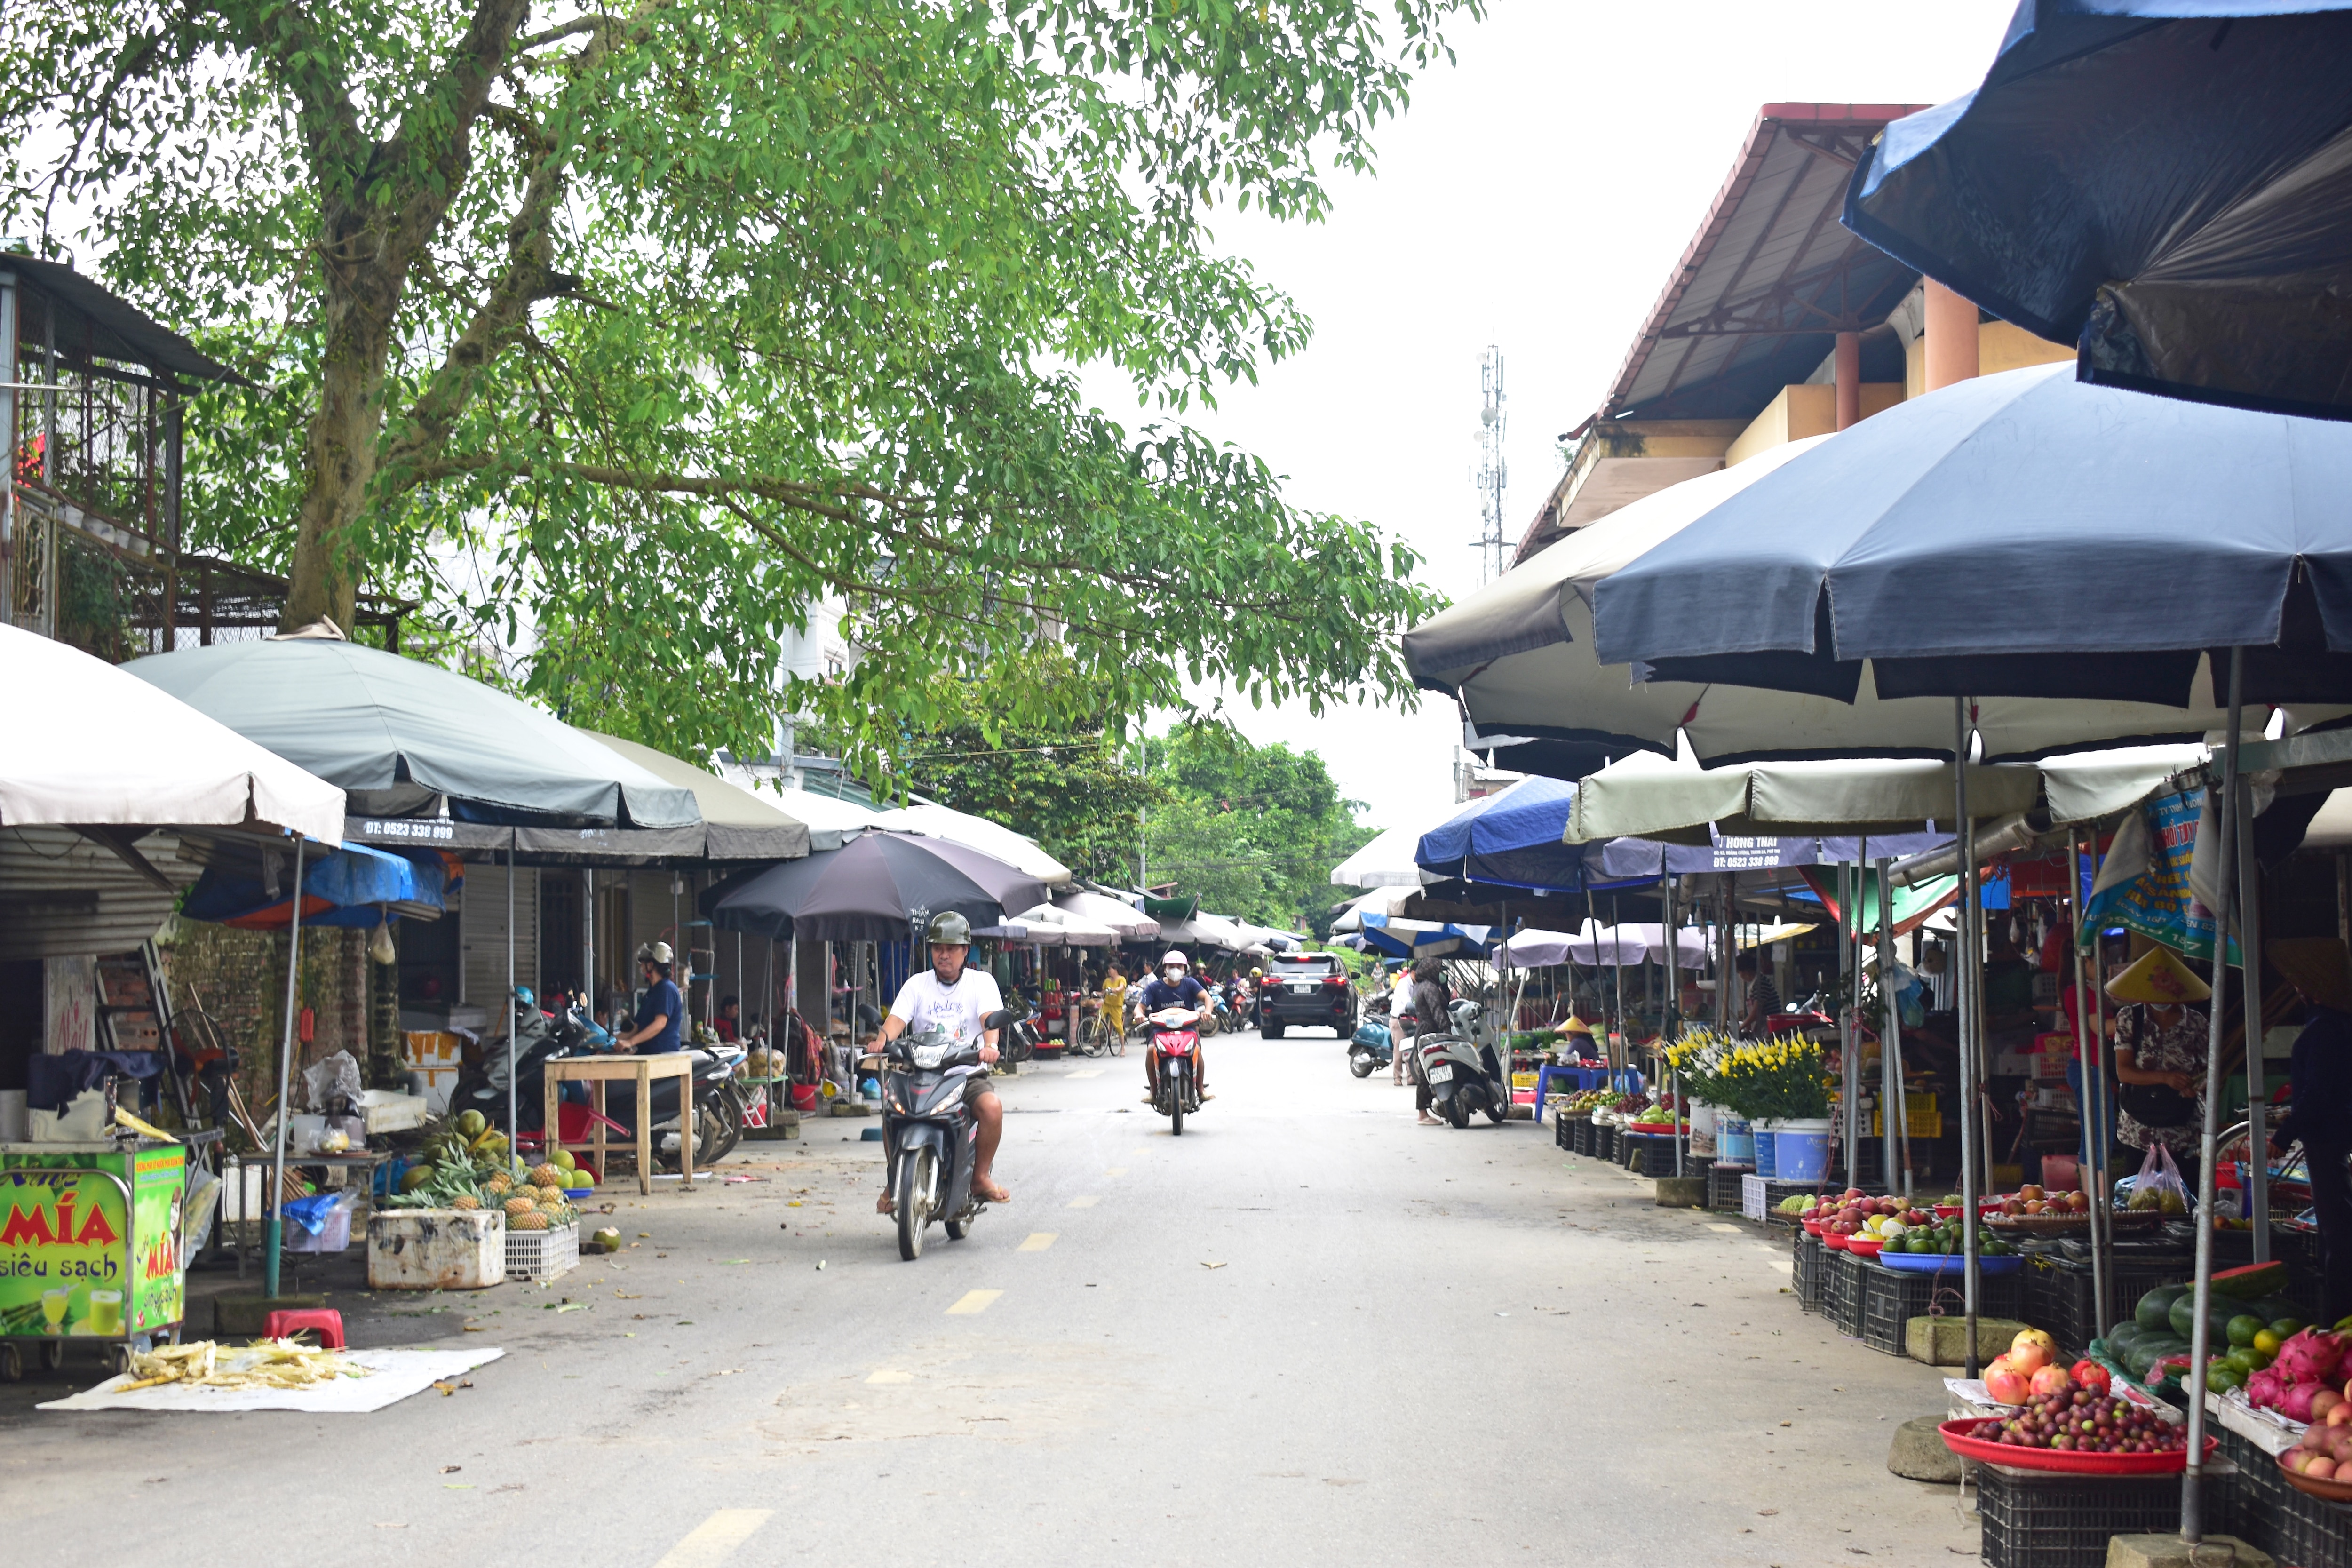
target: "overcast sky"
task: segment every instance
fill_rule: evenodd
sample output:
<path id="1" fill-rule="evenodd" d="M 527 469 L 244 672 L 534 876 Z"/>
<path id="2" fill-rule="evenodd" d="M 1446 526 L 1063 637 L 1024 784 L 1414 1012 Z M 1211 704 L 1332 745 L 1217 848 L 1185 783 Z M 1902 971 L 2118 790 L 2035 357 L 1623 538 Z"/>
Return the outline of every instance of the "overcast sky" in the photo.
<path id="1" fill-rule="evenodd" d="M 1341 183 L 1332 221 L 1307 228 L 1225 218 L 1217 237 L 1300 300 L 1318 326 L 1315 342 L 1254 388 L 1233 388 L 1201 427 L 1255 452 L 1287 477 L 1295 503 L 1370 520 L 1412 542 L 1427 559 L 1423 580 L 1457 599 L 1478 586 L 1478 495 L 1473 488 L 1481 350 L 1492 342 L 1506 354 L 1510 477 L 1505 511 L 1515 537 L 1559 477 L 1554 438 L 1593 411 L 1734 161 L 1759 106 L 1771 101 L 1939 103 L 1979 81 L 2015 0 L 1873 0 L 1853 4 L 1657 0 L 1635 7 L 1541 0 L 1493 0 L 1489 22 L 1457 29 L 1458 65 L 1422 79 L 1407 116 L 1381 132 L 1378 176 Z M 1316 720 L 1300 709 L 1235 714 L 1251 738 L 1317 749 L 1374 826 L 1417 826 L 1449 805 L 1459 720 L 1442 699 L 1415 711 L 1358 707 Z"/>

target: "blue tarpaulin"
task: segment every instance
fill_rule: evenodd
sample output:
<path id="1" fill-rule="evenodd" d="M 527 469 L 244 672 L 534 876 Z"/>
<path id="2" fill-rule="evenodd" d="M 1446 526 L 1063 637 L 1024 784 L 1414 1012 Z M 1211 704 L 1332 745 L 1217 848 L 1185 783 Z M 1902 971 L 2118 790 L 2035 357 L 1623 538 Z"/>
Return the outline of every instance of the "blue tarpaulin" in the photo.
<path id="1" fill-rule="evenodd" d="M 306 857 L 302 870 L 303 925 L 371 929 L 403 913 L 414 915 L 443 910 L 448 878 L 440 857 L 429 853 L 415 859 L 349 842 L 338 849 L 314 859 Z M 262 879 L 213 866 L 205 870 L 179 910 L 184 918 L 247 929 L 284 930 L 289 925 L 292 899 L 290 856 L 285 879 L 274 893 Z"/>
<path id="2" fill-rule="evenodd" d="M 2084 380 L 2234 406 L 2352 419 L 2352 0 L 2023 0 L 1982 83 L 1973 93 L 1891 124 L 1851 180 L 1843 220 L 1853 233 L 2002 318 L 2044 338 L 2076 345 Z"/>
<path id="3" fill-rule="evenodd" d="M 2213 694 L 2194 678 L 2202 651 L 2245 646 L 2248 701 L 2352 701 L 2352 426 L 2147 397 L 2076 382 L 2064 366 L 2042 366 L 1970 380 L 1895 405 L 1776 469 L 1601 583 L 1595 593 L 1595 643 L 1603 663 L 1647 662 L 1655 678 L 1770 687 L 1853 701 L 1869 658 L 1877 696 L 2032 697 L 2201 707 Z M 2189 710 L 2170 736 L 2193 739 L 2208 715 Z"/>

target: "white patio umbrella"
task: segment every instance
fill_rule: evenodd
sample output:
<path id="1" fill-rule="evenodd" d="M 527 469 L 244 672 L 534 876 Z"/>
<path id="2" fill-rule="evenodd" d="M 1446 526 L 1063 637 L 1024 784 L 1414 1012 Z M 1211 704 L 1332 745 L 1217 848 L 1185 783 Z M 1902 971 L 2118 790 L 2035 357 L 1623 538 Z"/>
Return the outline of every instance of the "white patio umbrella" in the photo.
<path id="1" fill-rule="evenodd" d="M 919 804 L 879 812 L 877 820 L 886 828 L 945 839 L 980 850 L 1016 867 L 1051 887 L 1066 886 L 1072 879 L 1071 870 L 1026 837 L 989 819 L 934 804 Z"/>
<path id="2" fill-rule="evenodd" d="M 1444 818 L 1386 830 L 1339 864 L 1329 876 L 1334 886 L 1364 889 L 1399 887 L 1417 889 L 1426 879 L 1415 860 L 1415 850 L 1423 834 Z M 1455 808 L 1449 808 L 1446 816 L 1454 816 Z"/>
<path id="3" fill-rule="evenodd" d="M 1051 902 L 1042 903 L 1009 918 L 1027 928 L 1033 934 L 1025 940 L 1066 945 L 1097 947 L 1116 945 L 1122 941 L 1122 932 L 1112 927 Z"/>
<path id="4" fill-rule="evenodd" d="M 1125 941 L 1149 941 L 1160 935 L 1160 923 L 1118 898 L 1087 889 L 1076 889 L 1055 893 L 1052 901 L 1055 907 L 1114 930 Z"/>

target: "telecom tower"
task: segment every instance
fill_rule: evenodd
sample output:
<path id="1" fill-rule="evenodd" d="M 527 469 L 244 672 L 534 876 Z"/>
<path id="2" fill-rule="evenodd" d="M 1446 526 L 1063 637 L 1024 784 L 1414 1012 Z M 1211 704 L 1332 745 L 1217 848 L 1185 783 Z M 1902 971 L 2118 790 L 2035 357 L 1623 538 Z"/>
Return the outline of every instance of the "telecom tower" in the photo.
<path id="1" fill-rule="evenodd" d="M 1500 578 L 1507 567 L 1504 502 L 1507 477 L 1505 444 L 1507 417 L 1505 408 L 1504 358 L 1497 346 L 1489 345 L 1481 355 L 1482 407 L 1477 435 L 1480 460 L 1475 479 L 1481 497 L 1482 535 L 1475 543 L 1481 552 L 1482 584 Z"/>

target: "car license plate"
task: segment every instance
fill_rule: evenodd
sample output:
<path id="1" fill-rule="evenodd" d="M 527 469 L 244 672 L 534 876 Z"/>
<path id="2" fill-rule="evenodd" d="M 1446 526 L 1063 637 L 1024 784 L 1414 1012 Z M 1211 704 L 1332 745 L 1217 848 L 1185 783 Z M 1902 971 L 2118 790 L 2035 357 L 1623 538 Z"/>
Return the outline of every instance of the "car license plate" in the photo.
<path id="1" fill-rule="evenodd" d="M 1432 1084 L 1450 1082 L 1454 1075 L 1454 1068 L 1449 1064 L 1433 1066 L 1427 1070 L 1426 1077 Z"/>
<path id="2" fill-rule="evenodd" d="M 1292 983 L 1287 985 L 1288 992 L 1294 994 L 1311 994 L 1313 987 L 1311 984 L 1306 983 Z"/>

